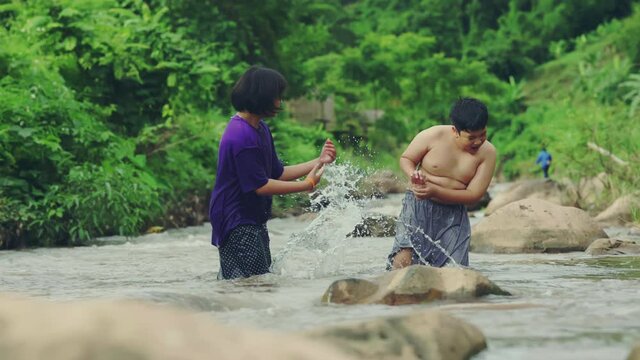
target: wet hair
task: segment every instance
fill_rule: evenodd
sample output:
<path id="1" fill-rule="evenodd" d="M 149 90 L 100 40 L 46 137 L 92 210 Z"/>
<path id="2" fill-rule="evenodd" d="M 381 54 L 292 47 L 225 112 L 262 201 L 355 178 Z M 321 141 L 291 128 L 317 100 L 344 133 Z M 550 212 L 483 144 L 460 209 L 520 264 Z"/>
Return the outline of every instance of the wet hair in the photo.
<path id="1" fill-rule="evenodd" d="M 245 72 L 236 83 L 232 90 L 231 97 L 231 101 L 234 108 L 238 111 L 244 111 L 261 116 L 273 116 L 282 109 L 277 107 L 274 104 L 277 99 L 281 99 L 287 86 L 285 78 L 277 71 L 269 68 L 257 66 L 253 66 Z"/>
<path id="2" fill-rule="evenodd" d="M 473 98 L 460 98 L 452 107 L 450 113 L 450 120 L 458 132 L 463 131 L 475 131 L 484 129 L 487 125 L 488 119 L 488 110 L 485 104 L 478 100 Z"/>

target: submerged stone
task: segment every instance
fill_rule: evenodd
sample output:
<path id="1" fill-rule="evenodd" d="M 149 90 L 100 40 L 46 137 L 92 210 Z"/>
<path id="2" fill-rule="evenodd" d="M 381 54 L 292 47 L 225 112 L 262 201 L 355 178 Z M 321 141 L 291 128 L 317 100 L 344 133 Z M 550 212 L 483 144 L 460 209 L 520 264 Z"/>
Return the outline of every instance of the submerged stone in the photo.
<path id="1" fill-rule="evenodd" d="M 396 317 L 377 319 L 366 322 L 330 327 L 312 331 L 308 335 L 315 339 L 321 339 L 331 343 L 347 353 L 359 359 L 394 359 L 411 360 L 415 359 L 446 360 L 467 360 L 487 347 L 485 338 L 481 331 L 473 325 L 441 312 L 433 311 L 425 311 L 400 317 Z"/>
<path id="2" fill-rule="evenodd" d="M 501 289 L 483 275 L 476 271 L 462 268 L 438 268 L 421 265 L 415 265 L 386 273 L 372 280 L 354 279 L 347 279 L 335 281 L 327 290 L 322 298 L 322 303 L 357 304 L 375 304 L 400 305 L 422 303 L 440 299 L 470 299 L 490 294 L 503 295 L 509 295 L 509 293 Z"/>

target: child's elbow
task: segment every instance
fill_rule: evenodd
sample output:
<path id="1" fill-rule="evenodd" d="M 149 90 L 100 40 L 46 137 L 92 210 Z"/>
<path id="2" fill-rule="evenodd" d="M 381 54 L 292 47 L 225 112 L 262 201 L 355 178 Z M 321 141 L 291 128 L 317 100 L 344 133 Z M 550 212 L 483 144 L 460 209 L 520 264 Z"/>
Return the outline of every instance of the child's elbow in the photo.
<path id="1" fill-rule="evenodd" d="M 484 193 L 482 193 L 478 194 L 474 193 L 464 202 L 464 205 L 474 205 L 481 201 L 484 196 Z"/>

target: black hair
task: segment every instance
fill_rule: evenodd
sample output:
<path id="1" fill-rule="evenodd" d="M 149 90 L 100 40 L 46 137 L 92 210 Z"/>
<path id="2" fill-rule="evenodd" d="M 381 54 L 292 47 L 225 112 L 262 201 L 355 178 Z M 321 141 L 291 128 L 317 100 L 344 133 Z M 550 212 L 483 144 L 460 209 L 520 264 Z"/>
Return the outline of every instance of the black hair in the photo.
<path id="1" fill-rule="evenodd" d="M 485 104 L 478 100 L 473 98 L 461 98 L 455 102 L 451 109 L 450 116 L 450 120 L 458 132 L 463 131 L 475 131 L 484 129 L 487 125 L 488 119 L 488 110 Z"/>
<path id="2" fill-rule="evenodd" d="M 277 99 L 281 99 L 287 86 L 284 76 L 277 71 L 269 68 L 257 66 L 251 66 L 240 78 L 232 89 L 231 100 L 233 107 L 238 111 L 244 111 L 261 116 L 273 116 L 282 109 L 277 107 L 274 104 Z"/>

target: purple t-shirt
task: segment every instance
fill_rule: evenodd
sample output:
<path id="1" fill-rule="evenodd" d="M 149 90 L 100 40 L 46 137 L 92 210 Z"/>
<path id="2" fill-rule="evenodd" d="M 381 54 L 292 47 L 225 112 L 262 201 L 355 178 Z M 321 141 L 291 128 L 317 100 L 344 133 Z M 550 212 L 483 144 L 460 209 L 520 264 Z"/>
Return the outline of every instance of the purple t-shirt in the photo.
<path id="1" fill-rule="evenodd" d="M 252 126 L 240 116 L 235 115 L 230 120 L 222 136 L 219 148 L 216 181 L 211 197 L 209 209 L 209 215 L 212 228 L 212 245 L 219 246 L 232 229 L 243 224 L 265 224 L 271 215 L 272 197 L 256 195 L 255 190 L 265 185 L 269 179 L 277 179 L 282 175 L 284 168 L 276 153 L 271 133 L 265 122 L 261 120 L 257 129 Z"/>

